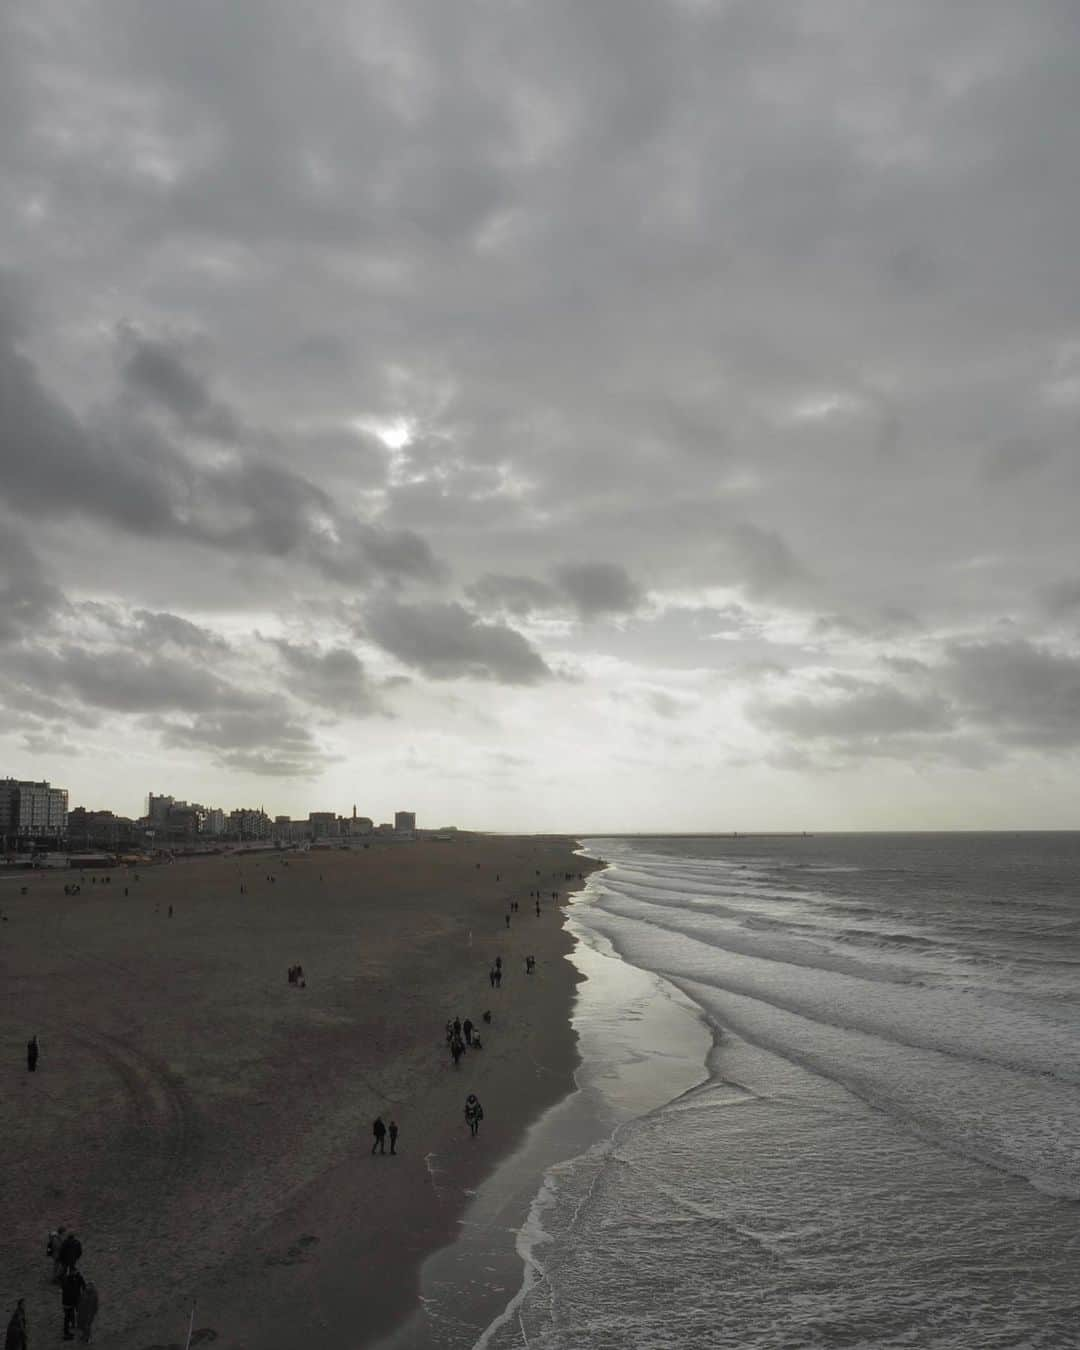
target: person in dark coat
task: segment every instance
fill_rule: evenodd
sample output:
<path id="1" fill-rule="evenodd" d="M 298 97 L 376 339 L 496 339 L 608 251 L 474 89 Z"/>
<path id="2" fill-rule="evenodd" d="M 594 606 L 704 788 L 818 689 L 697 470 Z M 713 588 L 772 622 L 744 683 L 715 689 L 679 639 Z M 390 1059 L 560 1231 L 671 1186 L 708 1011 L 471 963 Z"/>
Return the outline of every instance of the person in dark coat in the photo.
<path id="1" fill-rule="evenodd" d="M 462 1024 L 462 1028 L 466 1045 L 470 1045 L 472 1041 L 473 1028 L 473 1024 L 471 1020 L 467 1018 Z"/>
<path id="2" fill-rule="evenodd" d="M 61 1272 L 61 1278 L 76 1267 L 82 1255 L 82 1244 L 73 1232 L 68 1232 L 64 1237 L 59 1249 L 58 1254 Z"/>
<path id="3" fill-rule="evenodd" d="M 381 1153 L 385 1153 L 385 1137 L 387 1132 L 385 1123 L 382 1121 L 381 1116 L 377 1116 L 373 1123 L 373 1143 L 371 1151 L 373 1155 L 377 1150 Z"/>
<path id="4" fill-rule="evenodd" d="M 4 1350 L 27 1350 L 28 1344 L 28 1335 L 25 1302 L 23 1298 L 19 1298 L 7 1326 L 4 1346 Z"/>
<path id="5" fill-rule="evenodd" d="M 92 1331 L 92 1326 L 98 1312 L 99 1302 L 96 1286 L 92 1281 L 88 1281 L 78 1302 L 76 1323 L 80 1334 L 80 1338 L 85 1344 L 90 1342 Z"/>
<path id="6" fill-rule="evenodd" d="M 472 1136 L 476 1138 L 479 1128 L 479 1124 L 483 1117 L 483 1109 L 476 1095 L 470 1093 L 466 1099 L 464 1115 Z"/>
<path id="7" fill-rule="evenodd" d="M 82 1293 L 86 1286 L 86 1282 L 80 1272 L 73 1265 L 65 1274 L 61 1283 L 61 1288 L 63 1315 L 63 1339 L 67 1340 L 74 1339 L 74 1329 L 78 1306 Z"/>
<path id="8" fill-rule="evenodd" d="M 388 1130 L 390 1145 L 390 1151 L 391 1155 L 396 1155 L 396 1143 L 398 1136 L 399 1128 L 395 1120 L 391 1119 L 389 1123 Z"/>
<path id="9" fill-rule="evenodd" d="M 38 1060 L 39 1050 L 36 1034 L 35 1033 L 27 1044 L 27 1067 L 29 1072 L 35 1072 Z"/>

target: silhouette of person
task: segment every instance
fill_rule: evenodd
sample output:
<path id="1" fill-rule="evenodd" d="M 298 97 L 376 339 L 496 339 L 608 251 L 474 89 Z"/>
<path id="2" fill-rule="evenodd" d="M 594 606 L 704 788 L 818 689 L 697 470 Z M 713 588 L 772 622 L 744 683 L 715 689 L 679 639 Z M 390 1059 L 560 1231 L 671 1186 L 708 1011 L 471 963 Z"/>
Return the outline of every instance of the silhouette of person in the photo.
<path id="1" fill-rule="evenodd" d="M 39 1055 L 39 1048 L 36 1035 L 35 1033 L 27 1044 L 27 1067 L 29 1072 L 35 1072 Z"/>
<path id="2" fill-rule="evenodd" d="M 80 1333 L 80 1338 L 85 1344 L 90 1342 L 93 1322 L 96 1317 L 99 1306 L 99 1300 L 97 1290 L 93 1281 L 88 1281 L 80 1297 L 77 1307 L 76 1323 Z"/>
<path id="3" fill-rule="evenodd" d="M 373 1123 L 373 1142 L 371 1152 L 373 1155 L 377 1150 L 381 1153 L 385 1153 L 385 1137 L 387 1132 L 386 1127 L 380 1116 L 377 1116 Z"/>
<path id="4" fill-rule="evenodd" d="M 391 1119 L 388 1129 L 390 1145 L 390 1151 L 391 1155 L 396 1155 L 396 1143 L 398 1136 L 399 1128 L 395 1120 Z"/>
<path id="5" fill-rule="evenodd" d="M 19 1298 L 14 1311 L 7 1325 L 5 1340 L 5 1350 L 27 1350 L 28 1344 L 27 1321 L 26 1317 L 25 1302 L 24 1298 Z"/>
<path id="6" fill-rule="evenodd" d="M 473 1137 L 478 1136 L 479 1124 L 483 1117 L 483 1109 L 475 1094 L 470 1093 L 466 1099 L 465 1110 L 465 1118 Z"/>
<path id="7" fill-rule="evenodd" d="M 73 1331 L 79 1302 L 86 1283 L 80 1272 L 73 1264 L 65 1274 L 61 1282 L 61 1290 L 63 1317 L 63 1340 L 75 1339 Z"/>

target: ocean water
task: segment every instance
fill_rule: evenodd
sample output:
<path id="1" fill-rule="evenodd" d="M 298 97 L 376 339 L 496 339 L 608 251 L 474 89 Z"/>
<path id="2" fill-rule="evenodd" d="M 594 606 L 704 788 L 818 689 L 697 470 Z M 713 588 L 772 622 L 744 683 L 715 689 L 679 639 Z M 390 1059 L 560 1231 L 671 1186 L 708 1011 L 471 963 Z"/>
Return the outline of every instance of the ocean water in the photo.
<path id="1" fill-rule="evenodd" d="M 578 1114 L 578 1132 L 555 1129 L 547 1144 L 544 1180 L 516 1239 L 523 1272 L 502 1313 L 472 1342 L 481 1350 L 664 1350 L 668 1347 L 947 1347 L 951 1350 L 1080 1345 L 1080 834 L 589 839 L 585 851 L 611 864 L 590 878 L 570 917 L 596 984 L 582 1002 L 582 1092 L 563 1109 Z"/>

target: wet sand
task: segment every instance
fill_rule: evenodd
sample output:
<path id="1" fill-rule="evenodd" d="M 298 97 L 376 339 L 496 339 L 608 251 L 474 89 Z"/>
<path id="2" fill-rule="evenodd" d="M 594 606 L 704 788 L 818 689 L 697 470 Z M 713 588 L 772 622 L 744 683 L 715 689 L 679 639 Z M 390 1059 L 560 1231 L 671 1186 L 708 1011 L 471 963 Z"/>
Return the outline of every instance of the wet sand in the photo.
<path id="1" fill-rule="evenodd" d="M 559 906 L 544 898 L 539 920 L 527 892 L 574 889 L 563 873 L 589 870 L 569 840 L 461 836 L 452 842 L 423 841 L 303 854 L 229 856 L 113 872 L 111 885 L 91 885 L 88 871 L 80 897 L 62 896 L 74 874 L 57 872 L 0 881 L 0 946 L 6 995 L 0 1013 L 8 1086 L 0 1098 L 0 1125 L 8 1165 L 0 1216 L 0 1299 L 27 1298 L 32 1337 L 59 1335 L 59 1293 L 47 1280 L 44 1234 L 63 1222 L 84 1242 L 83 1270 L 102 1296 L 95 1337 L 119 1350 L 185 1345 L 193 1300 L 196 1329 L 216 1332 L 215 1344 L 259 1350 L 370 1345 L 416 1308 L 419 1264 L 452 1236 L 470 1190 L 521 1140 L 530 1121 L 571 1089 L 576 1055 L 569 1014 L 575 980 Z M 457 1014 L 481 1025 L 486 1045 L 455 1069 L 445 1047 L 444 1023 Z M 378 1113 L 400 1125 L 399 1156 L 370 1156 L 372 1118 Z M 461 1114 L 467 1092 L 476 1090 L 486 1109 L 479 1139 L 471 1139 Z M 35 1031 L 42 1046 L 38 1072 L 25 1071 L 25 1041 Z M 500 990 L 491 989 L 487 971 L 498 954 L 507 972 Z M 285 973 L 299 961 L 308 987 L 291 987 Z M 512 898 L 521 903 L 508 931 L 503 920 Z M 525 976 L 524 955 L 537 956 L 537 973 Z"/>

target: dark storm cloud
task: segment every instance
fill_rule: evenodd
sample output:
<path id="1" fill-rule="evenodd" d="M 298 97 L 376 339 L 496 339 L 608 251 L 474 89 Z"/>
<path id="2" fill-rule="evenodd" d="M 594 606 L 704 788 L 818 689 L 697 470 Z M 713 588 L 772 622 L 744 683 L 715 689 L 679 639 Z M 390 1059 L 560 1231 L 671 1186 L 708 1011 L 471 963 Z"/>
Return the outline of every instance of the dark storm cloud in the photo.
<path id="1" fill-rule="evenodd" d="M 624 567 L 618 564 L 598 562 L 560 564 L 551 570 L 552 584 L 527 576 L 488 572 L 467 588 L 467 594 L 481 608 L 525 617 L 532 613 L 557 611 L 568 608 L 585 621 L 608 615 L 631 614 L 643 603 L 644 595 Z"/>
<path id="2" fill-rule="evenodd" d="M 137 609 L 132 615 L 131 638 L 136 643 L 144 643 L 155 649 L 168 644 L 185 651 L 204 656 L 219 656 L 229 650 L 229 644 L 218 633 L 175 614 Z"/>
<path id="3" fill-rule="evenodd" d="M 1060 617 L 1073 614 L 1080 610 L 1080 579 L 1066 579 L 1049 584 L 1042 590 L 1042 596 L 1045 606 L 1053 617 Z"/>
<path id="4" fill-rule="evenodd" d="M 834 687 L 819 697 L 807 696 L 776 702 L 758 701 L 750 706 L 750 714 L 759 724 L 802 740 L 829 740 L 856 745 L 873 740 L 950 730 L 953 719 L 948 703 L 935 694 L 915 696 L 890 685 L 859 680 L 833 681 Z"/>
<path id="5" fill-rule="evenodd" d="M 54 616 L 66 603 L 60 590 L 50 582 L 24 531 L 10 522 L 0 521 L 0 644 L 50 628 Z"/>
<path id="6" fill-rule="evenodd" d="M 228 683 L 203 665 L 197 665 L 170 655 L 120 647 L 105 649 L 66 644 L 54 649 L 39 648 L 8 652 L 4 673 L 10 682 L 18 682 L 54 699 L 74 698 L 90 706 L 125 713 L 179 708 L 188 711 L 207 711 L 219 708 L 241 708 L 249 705 L 253 697 Z"/>
<path id="7" fill-rule="evenodd" d="M 482 622 L 459 604 L 435 602 L 411 605 L 385 600 L 371 606 L 364 616 L 366 635 L 392 655 L 434 679 L 472 678 L 508 684 L 532 684 L 552 677 L 547 665 L 519 632 L 503 624 Z"/>
<path id="8" fill-rule="evenodd" d="M 644 597 L 621 564 L 597 563 L 563 564 L 554 570 L 557 583 L 569 598 L 582 618 L 590 619 L 607 614 L 624 614 L 633 612 L 641 603 Z"/>
<path id="9" fill-rule="evenodd" d="M 206 381 L 188 366 L 179 352 L 165 342 L 149 339 L 130 330 L 121 333 L 123 353 L 122 373 L 127 389 L 149 401 L 164 406 L 182 425 L 200 434 L 224 440 L 237 439 L 238 429 L 230 410 L 212 397 Z"/>
<path id="10" fill-rule="evenodd" d="M 805 568 L 796 558 L 787 542 L 777 530 L 744 521 L 736 523 L 721 532 L 717 542 L 717 555 L 729 579 L 744 586 L 748 595 L 755 597 L 766 597 L 780 592 L 805 575 Z"/>
<path id="11" fill-rule="evenodd" d="M 487 573 L 466 589 L 468 596 L 480 609 L 501 611 L 523 618 L 534 612 L 555 609 L 560 605 L 560 596 L 554 588 L 543 582 L 530 577 L 510 574 Z"/>
<path id="12" fill-rule="evenodd" d="M 949 645 L 947 649 L 946 684 L 969 719 L 985 726 L 994 737 L 1013 743 L 1048 749 L 1080 746 L 1080 656 L 1055 650 L 1024 640 Z"/>
<path id="13" fill-rule="evenodd" d="M 346 516 L 325 491 L 288 469 L 252 454 L 240 454 L 230 463 L 206 465 L 191 459 L 156 429 L 118 406 L 104 411 L 86 427 L 43 387 L 29 359 L 10 342 L 0 345 L 0 498 L 12 509 L 47 518 L 84 516 L 137 534 L 210 545 L 226 552 L 295 558 L 342 582 L 356 585 L 373 576 L 432 579 L 440 570 L 425 540 L 407 530 L 391 530 Z"/>
<path id="14" fill-rule="evenodd" d="M 172 749 L 206 751 L 222 766 L 269 777 L 314 777 L 332 758 L 322 750 L 307 727 L 290 716 L 287 705 L 269 703 L 261 708 L 224 712 L 188 721 L 173 719 L 152 719 L 146 724 L 158 734 L 163 745 Z"/>
<path id="15" fill-rule="evenodd" d="M 318 645 L 276 640 L 272 643 L 279 653 L 287 674 L 286 685 L 295 696 L 331 715 L 369 715 L 380 710 L 380 701 L 368 678 L 364 665 L 353 651 L 341 646 L 322 649 Z"/>

